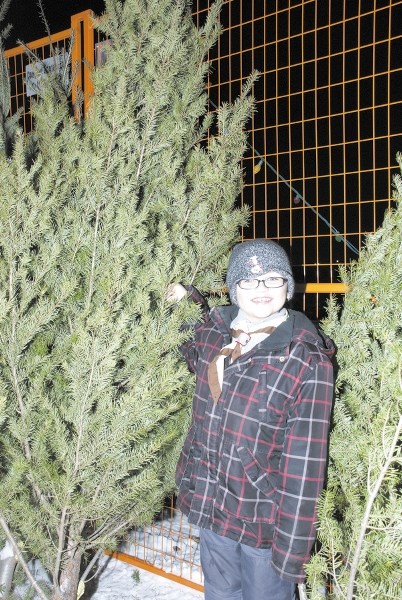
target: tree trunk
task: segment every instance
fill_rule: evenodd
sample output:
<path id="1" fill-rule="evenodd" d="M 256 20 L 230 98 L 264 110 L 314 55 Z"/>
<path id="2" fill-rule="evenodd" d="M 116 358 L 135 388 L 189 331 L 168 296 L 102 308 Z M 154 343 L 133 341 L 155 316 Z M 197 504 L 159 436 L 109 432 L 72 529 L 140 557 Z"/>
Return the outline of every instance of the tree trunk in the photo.
<path id="1" fill-rule="evenodd" d="M 11 590 L 12 582 L 17 561 L 12 550 L 11 544 L 7 541 L 4 547 L 0 553 L 0 598 L 7 598 Z"/>
<path id="2" fill-rule="evenodd" d="M 64 563 L 60 578 L 60 585 L 55 587 L 54 594 L 52 600 L 77 600 L 77 592 L 79 581 L 82 555 L 82 551 L 76 550 L 68 551 L 68 557 Z"/>

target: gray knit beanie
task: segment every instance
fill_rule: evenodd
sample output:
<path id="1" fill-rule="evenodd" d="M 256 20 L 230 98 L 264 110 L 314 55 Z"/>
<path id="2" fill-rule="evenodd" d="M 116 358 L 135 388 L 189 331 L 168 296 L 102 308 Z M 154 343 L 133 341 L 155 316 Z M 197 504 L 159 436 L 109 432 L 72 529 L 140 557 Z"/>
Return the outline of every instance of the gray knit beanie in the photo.
<path id="1" fill-rule="evenodd" d="M 295 284 L 289 259 L 284 249 L 275 242 L 271 240 L 263 239 L 256 239 L 237 244 L 233 249 L 229 259 L 226 281 L 232 303 L 237 305 L 236 288 L 236 283 L 242 279 L 248 279 L 257 278 L 266 273 L 272 271 L 276 272 L 288 280 L 287 299 L 289 300 L 293 297 Z"/>

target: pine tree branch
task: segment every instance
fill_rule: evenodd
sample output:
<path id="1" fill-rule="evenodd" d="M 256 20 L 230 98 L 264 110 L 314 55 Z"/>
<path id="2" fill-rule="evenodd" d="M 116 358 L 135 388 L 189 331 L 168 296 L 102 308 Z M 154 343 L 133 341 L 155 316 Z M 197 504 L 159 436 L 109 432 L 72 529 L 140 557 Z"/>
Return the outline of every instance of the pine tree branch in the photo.
<path id="1" fill-rule="evenodd" d="M 53 576 L 54 583 L 58 586 L 59 577 L 60 569 L 65 541 L 66 523 L 67 507 L 65 506 L 62 511 L 59 528 L 59 538 L 56 559 Z"/>
<path id="2" fill-rule="evenodd" d="M 83 414 L 85 411 L 85 407 L 89 397 L 92 386 L 95 368 L 96 359 L 94 354 L 92 361 L 91 370 L 87 387 L 86 393 L 81 406 L 80 423 L 77 442 L 76 446 L 75 461 L 73 475 L 74 479 L 79 471 L 79 457 L 81 449 L 81 444 L 83 433 L 83 424 L 82 422 L 83 418 Z"/>
<path id="3" fill-rule="evenodd" d="M 13 263 L 9 268 L 8 282 L 9 290 L 9 301 L 14 300 L 11 312 L 11 333 L 9 342 L 12 347 L 8 355 L 9 365 L 12 379 L 12 383 L 16 396 L 19 409 L 22 419 L 26 416 L 26 409 L 21 389 L 18 378 L 17 366 L 15 360 L 15 351 L 17 339 L 16 333 L 18 320 L 15 304 L 16 296 Z M 37 500 L 42 506 L 47 504 L 46 498 L 30 473 L 27 478 L 31 485 L 34 494 Z M 31 464 L 32 456 L 29 440 L 25 439 L 22 444 L 22 451 L 27 461 Z M 10 235 L 13 240 L 14 237 L 14 226 L 10 221 L 9 225 L 10 229 Z"/>
<path id="4" fill-rule="evenodd" d="M 133 523 L 132 519 L 128 519 L 115 525 L 114 523 L 116 519 L 104 523 L 87 538 L 86 543 L 90 543 L 92 546 L 101 536 L 106 536 L 110 539 L 121 530 L 126 527 Z M 109 528 L 113 527 L 113 529 Z"/>
<path id="5" fill-rule="evenodd" d="M 189 217 L 191 213 L 190 208 L 187 208 L 186 214 L 182 224 L 182 230 L 184 230 L 187 224 Z"/>
<path id="6" fill-rule="evenodd" d="M 104 551 L 104 550 L 105 549 L 102 548 L 98 549 L 94 556 L 89 563 L 84 572 L 80 578 L 80 582 L 85 586 L 86 583 L 93 578 L 87 579 L 87 577 L 91 570 L 93 566 L 98 560 L 100 556 Z M 92 577 L 95 577 L 97 573 L 94 573 L 96 574 Z"/>
<path id="7" fill-rule="evenodd" d="M 68 508 L 68 506 L 64 506 L 59 527 L 59 540 L 56 561 L 54 572 L 54 579 L 55 585 L 58 585 L 60 569 L 63 555 L 66 537 L 66 523 Z M 83 427 L 82 422 L 82 413 L 81 411 L 80 423 L 76 448 L 74 469 L 73 474 L 73 479 L 79 473 L 79 454 L 81 449 L 82 431 Z M 82 405 L 84 407 L 89 396 L 90 391 L 89 391 L 92 386 L 93 378 L 95 367 L 95 357 L 93 357 L 90 376 L 85 399 Z M 83 520 L 80 527 L 79 532 L 81 532 L 87 521 Z M 79 544 L 74 545 L 78 548 Z"/>
<path id="8" fill-rule="evenodd" d="M 24 418 L 26 414 L 26 409 L 18 379 L 17 371 L 17 367 L 14 360 L 14 351 L 9 353 L 10 368 L 14 390 L 16 395 L 21 417 Z M 11 313 L 11 332 L 10 341 L 15 349 L 16 341 L 16 335 L 17 319 L 15 306 L 13 305 Z M 31 484 L 35 495 L 39 503 L 43 504 L 45 503 L 45 499 L 38 485 L 29 476 L 29 480 Z M 12 267 L 10 267 L 9 276 L 9 296 L 10 300 L 15 297 L 13 271 Z M 28 462 L 31 462 L 32 457 L 29 442 L 26 438 L 23 443 L 23 452 Z"/>
<path id="9" fill-rule="evenodd" d="M 402 431 L 402 415 L 400 415 L 399 419 L 391 445 L 385 462 L 382 468 L 375 484 L 369 496 L 360 530 L 360 533 L 357 541 L 349 576 L 349 582 L 347 590 L 347 600 L 353 600 L 355 582 L 361 553 L 364 539 L 368 525 L 373 505 L 388 470 L 394 459 L 394 453 L 399 440 L 400 435 Z"/>
<path id="10" fill-rule="evenodd" d="M 100 480 L 100 481 L 93 495 L 93 501 L 92 499 L 93 504 L 95 504 L 98 497 L 104 487 L 104 482 L 106 478 L 110 472 L 109 468 L 108 470 L 105 471 L 105 472 Z M 87 519 L 83 518 L 81 522 L 80 527 L 80 531 L 82 531 L 86 525 Z"/>
<path id="11" fill-rule="evenodd" d="M 104 488 L 105 486 L 105 482 L 110 473 L 110 469 L 106 469 L 101 478 L 93 495 L 93 504 L 95 504 L 100 494 Z M 81 531 L 83 530 L 87 521 L 88 520 L 84 519 L 81 522 Z"/>
<path id="12" fill-rule="evenodd" d="M 92 252 L 91 269 L 88 292 L 87 301 L 87 309 L 89 309 L 93 294 L 94 287 L 96 255 L 97 246 L 99 230 L 100 214 L 101 209 L 103 206 L 103 202 L 99 204 L 96 210 L 96 217 L 94 231 L 93 250 Z M 108 173 L 110 166 L 112 158 L 112 151 L 114 146 L 115 140 L 115 129 L 116 129 L 114 121 L 113 122 L 109 148 L 106 169 L 106 173 Z"/>
<path id="13" fill-rule="evenodd" d="M 37 5 L 39 10 L 40 16 L 41 19 L 45 27 L 47 34 L 48 37 L 50 41 L 51 42 L 51 35 L 49 24 L 46 18 L 46 17 L 43 5 L 42 0 L 37 0 Z M 53 51 L 53 48 L 51 43 L 50 43 L 51 50 Z"/>
<path id="14" fill-rule="evenodd" d="M 193 273 L 192 274 L 189 284 L 192 285 L 194 281 L 200 267 L 202 262 L 202 258 L 200 257 L 197 263 L 196 268 L 195 268 Z"/>
<path id="15" fill-rule="evenodd" d="M 13 550 L 25 573 L 30 583 L 37 593 L 42 600 L 49 600 L 49 599 L 37 583 L 29 569 L 28 565 L 22 553 L 19 548 L 17 543 L 6 522 L 4 518 L 0 514 L 0 524 L 8 540 L 12 546 Z"/>
<path id="16" fill-rule="evenodd" d="M 140 154 L 140 157 L 136 175 L 137 182 L 140 176 L 143 160 L 144 158 L 146 145 L 149 140 L 150 136 L 149 132 L 151 131 L 152 127 L 152 123 L 155 116 L 156 110 L 157 109 L 153 108 L 149 121 L 150 123 L 147 129 L 146 129 Z"/>
<path id="17" fill-rule="evenodd" d="M 345 598 L 345 595 L 342 590 L 340 584 L 339 586 L 336 570 L 335 558 L 335 554 L 333 544 L 331 539 L 331 551 L 332 571 L 332 579 L 340 596 L 342 596 L 342 598 Z"/>
<path id="18" fill-rule="evenodd" d="M 9 354 L 10 358 L 10 368 L 12 375 L 13 386 L 15 391 L 20 412 L 22 418 L 26 415 L 26 409 L 23 400 L 22 395 L 17 376 L 17 370 L 14 358 L 14 353 L 12 350 Z M 15 304 L 13 303 L 11 314 L 11 332 L 10 341 L 14 350 L 16 343 L 16 334 L 17 320 Z M 13 268 L 14 264 L 10 264 L 8 280 L 9 290 L 9 300 L 11 301 L 16 298 L 14 286 Z M 31 453 L 28 440 L 24 440 L 24 452 L 27 460 L 31 461 Z M 13 226 L 10 221 L 10 234 L 13 239 Z"/>
<path id="19" fill-rule="evenodd" d="M 109 170 L 112 160 L 113 149 L 114 147 L 116 136 L 116 124 L 114 119 L 113 118 L 112 124 L 112 128 L 110 141 L 108 154 L 106 172 L 109 172 Z"/>
<path id="20" fill-rule="evenodd" d="M 87 309 L 89 309 L 93 294 L 94 287 L 95 271 L 96 254 L 98 233 L 99 229 L 100 211 L 101 207 L 98 205 L 96 212 L 96 217 L 94 231 L 93 249 L 92 253 L 91 268 L 87 300 Z"/>
<path id="21" fill-rule="evenodd" d="M 10 365 L 14 387 L 16 394 L 20 412 L 22 418 L 25 416 L 25 406 L 22 399 L 22 396 L 18 381 L 16 370 L 16 366 L 13 359 L 10 360 Z M 17 324 L 16 311 L 14 304 L 12 308 L 11 331 L 10 341 L 15 345 L 16 341 L 16 322 Z M 13 269 L 10 264 L 9 277 L 9 300 L 11 301 L 15 296 L 14 286 Z M 30 459 L 30 450 L 28 445 L 25 449 L 28 458 Z M 13 354 L 14 353 L 10 352 L 10 359 Z"/>

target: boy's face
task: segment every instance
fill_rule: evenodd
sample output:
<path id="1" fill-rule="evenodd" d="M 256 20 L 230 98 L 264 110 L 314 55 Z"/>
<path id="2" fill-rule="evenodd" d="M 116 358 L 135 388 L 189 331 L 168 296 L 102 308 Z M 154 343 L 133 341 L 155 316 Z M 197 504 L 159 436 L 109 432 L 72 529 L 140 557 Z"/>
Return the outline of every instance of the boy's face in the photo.
<path id="1" fill-rule="evenodd" d="M 262 283 L 255 289 L 243 289 L 236 285 L 236 295 L 238 306 L 246 315 L 251 322 L 256 322 L 263 321 L 272 315 L 281 310 L 285 303 L 287 298 L 287 282 L 283 286 L 276 288 L 268 288 Z M 273 270 L 255 279 L 262 281 L 268 277 L 280 277 L 282 276 Z"/>

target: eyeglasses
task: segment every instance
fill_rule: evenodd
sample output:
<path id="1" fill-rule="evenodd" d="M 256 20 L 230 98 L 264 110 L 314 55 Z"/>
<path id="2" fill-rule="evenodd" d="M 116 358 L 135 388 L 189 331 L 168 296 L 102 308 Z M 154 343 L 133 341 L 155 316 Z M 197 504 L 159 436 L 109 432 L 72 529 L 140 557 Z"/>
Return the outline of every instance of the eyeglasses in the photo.
<path id="1" fill-rule="evenodd" d="M 243 279 L 237 282 L 237 284 L 241 289 L 248 290 L 257 289 L 261 283 L 267 288 L 279 288 L 283 286 L 288 280 L 282 277 L 268 277 L 264 279 Z"/>

